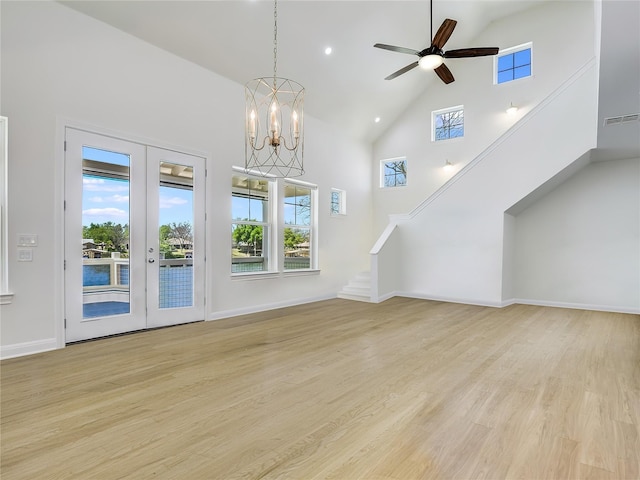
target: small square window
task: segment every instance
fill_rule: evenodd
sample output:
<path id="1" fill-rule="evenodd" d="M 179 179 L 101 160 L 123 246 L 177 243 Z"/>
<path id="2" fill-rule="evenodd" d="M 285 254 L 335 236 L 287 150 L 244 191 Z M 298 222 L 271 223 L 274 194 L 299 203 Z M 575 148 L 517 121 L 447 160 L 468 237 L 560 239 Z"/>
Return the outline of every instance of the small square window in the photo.
<path id="1" fill-rule="evenodd" d="M 330 211 L 331 215 L 346 215 L 346 192 L 335 188 L 331 188 L 330 207 Z"/>
<path id="2" fill-rule="evenodd" d="M 497 56 L 494 63 L 494 83 L 499 84 L 531 76 L 532 72 L 532 44 L 528 43 L 522 45 L 503 50 Z"/>
<path id="3" fill-rule="evenodd" d="M 407 184 L 407 164 L 406 159 L 402 158 L 386 160 L 381 161 L 381 170 L 380 174 L 381 182 L 380 186 L 384 188 L 404 186 Z"/>
<path id="4" fill-rule="evenodd" d="M 464 112 L 463 105 L 449 108 L 432 112 L 432 141 L 439 141 L 462 137 L 464 136 Z"/>

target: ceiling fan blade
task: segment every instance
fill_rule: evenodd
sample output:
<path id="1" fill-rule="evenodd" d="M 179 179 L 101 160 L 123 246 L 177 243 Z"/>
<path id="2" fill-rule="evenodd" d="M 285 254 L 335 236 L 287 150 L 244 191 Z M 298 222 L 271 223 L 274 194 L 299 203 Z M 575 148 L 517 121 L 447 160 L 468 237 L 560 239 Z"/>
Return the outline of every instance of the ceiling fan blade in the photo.
<path id="1" fill-rule="evenodd" d="M 455 80 L 451 72 L 445 64 L 443 64 L 434 70 L 435 72 L 438 76 L 445 84 L 449 84 L 451 83 Z"/>
<path id="2" fill-rule="evenodd" d="M 385 78 L 385 80 L 391 80 L 409 71 L 418 66 L 418 61 L 412 63 L 393 73 Z"/>
<path id="3" fill-rule="evenodd" d="M 452 34 L 456 26 L 457 21 L 450 19 L 445 19 L 438 30 L 432 41 L 432 45 L 441 50 L 445 44 L 448 40 Z"/>
<path id="4" fill-rule="evenodd" d="M 408 54 L 419 55 L 418 51 L 402 47 L 395 46 L 377 43 L 373 46 L 376 48 L 379 48 L 396 52 Z"/>
<path id="5" fill-rule="evenodd" d="M 471 48 L 457 49 L 448 51 L 443 54 L 444 58 L 461 58 L 474 57 L 496 55 L 500 49 L 496 47 L 483 47 L 481 48 Z"/>

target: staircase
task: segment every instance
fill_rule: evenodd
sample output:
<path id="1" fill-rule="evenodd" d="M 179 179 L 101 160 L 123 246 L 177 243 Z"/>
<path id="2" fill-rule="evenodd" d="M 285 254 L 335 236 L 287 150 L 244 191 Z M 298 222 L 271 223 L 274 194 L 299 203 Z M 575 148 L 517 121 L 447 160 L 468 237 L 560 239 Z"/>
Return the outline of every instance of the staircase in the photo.
<path id="1" fill-rule="evenodd" d="M 370 272 L 361 272 L 356 275 L 355 278 L 351 279 L 347 285 L 337 294 L 338 298 L 367 302 L 371 302 L 371 276 Z"/>

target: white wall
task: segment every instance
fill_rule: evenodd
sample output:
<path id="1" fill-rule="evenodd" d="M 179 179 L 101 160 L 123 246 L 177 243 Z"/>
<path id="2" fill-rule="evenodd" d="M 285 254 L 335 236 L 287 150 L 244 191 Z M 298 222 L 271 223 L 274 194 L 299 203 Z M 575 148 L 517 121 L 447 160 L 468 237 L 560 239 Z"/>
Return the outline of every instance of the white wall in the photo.
<path id="1" fill-rule="evenodd" d="M 515 216 L 515 294 L 519 302 L 555 304 L 585 308 L 635 312 L 640 311 L 640 158 L 592 163 L 551 192 Z"/>
<path id="2" fill-rule="evenodd" d="M 597 114 L 597 64 L 593 60 L 526 116 L 485 152 L 468 165 L 440 190 L 408 215 L 394 217 L 398 224 L 402 245 L 395 260 L 403 273 L 403 282 L 398 290 L 407 296 L 500 306 L 514 289 L 504 283 L 505 273 L 508 282 L 512 266 L 504 263 L 512 260 L 507 257 L 514 249 L 513 239 L 504 237 L 515 230 L 503 212 L 567 168 L 596 146 Z M 573 113 L 572 122 L 568 126 L 565 120 L 568 111 Z"/>
<path id="3" fill-rule="evenodd" d="M 451 59 L 446 62 L 457 80 L 449 85 L 442 84 L 433 73 L 414 70 L 406 75 L 425 75 L 425 91 L 404 114 L 374 145 L 373 186 L 374 235 L 379 235 L 387 224 L 389 215 L 409 212 L 473 159 L 517 121 L 595 55 L 594 11 L 591 2 L 556 1 L 546 2 L 532 9 L 510 16 L 492 24 L 469 45 L 457 45 L 455 31 L 447 45 L 448 49 L 476 46 L 497 46 L 507 48 L 533 41 L 533 77 L 499 85 L 493 85 L 493 59 L 489 57 L 470 59 Z M 465 109 L 465 139 L 430 142 L 431 111 L 463 104 Z M 408 166 L 408 185 L 401 188 L 379 189 L 378 169 L 380 160 L 406 155 Z M 504 113 L 511 101 L 521 108 L 514 118 Z M 455 165 L 454 172 L 448 173 L 442 170 L 447 159 Z M 459 19 L 457 29 L 465 29 L 464 19 Z M 401 76 L 393 82 L 403 82 Z"/>
<path id="4" fill-rule="evenodd" d="M 3 355 L 61 346 L 63 313 L 62 256 L 63 158 L 61 128 L 66 119 L 158 144 L 208 155 L 207 208 L 208 212 L 207 307 L 209 318 L 334 296 L 350 277 L 367 267 L 371 225 L 371 147 L 345 138 L 329 126 L 309 116 L 305 119 L 305 180 L 319 185 L 319 254 L 321 274 L 311 276 L 244 281 L 230 279 L 230 188 L 231 166 L 244 164 L 244 87 L 54 2 L 1 2 L 2 67 L 0 115 L 9 117 L 9 287 L 15 294 L 12 304 L 2 306 L 1 341 Z M 39 243 L 32 262 L 16 262 L 16 238 L 19 233 L 38 234 Z M 331 187 L 347 190 L 349 204 L 346 218 L 329 217 L 329 192 Z"/>

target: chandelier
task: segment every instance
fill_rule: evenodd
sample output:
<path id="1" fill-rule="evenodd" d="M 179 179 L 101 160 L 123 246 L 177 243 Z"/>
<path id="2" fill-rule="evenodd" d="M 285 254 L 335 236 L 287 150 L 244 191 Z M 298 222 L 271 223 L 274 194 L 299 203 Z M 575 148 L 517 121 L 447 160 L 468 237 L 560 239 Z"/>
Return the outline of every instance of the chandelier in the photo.
<path id="1" fill-rule="evenodd" d="M 254 79 L 245 85 L 246 113 L 245 136 L 245 171 L 254 173 L 264 176 L 285 178 L 303 175 L 303 152 L 304 148 L 303 119 L 304 87 L 297 82 L 277 76 L 277 0 L 274 0 L 273 76 Z"/>

